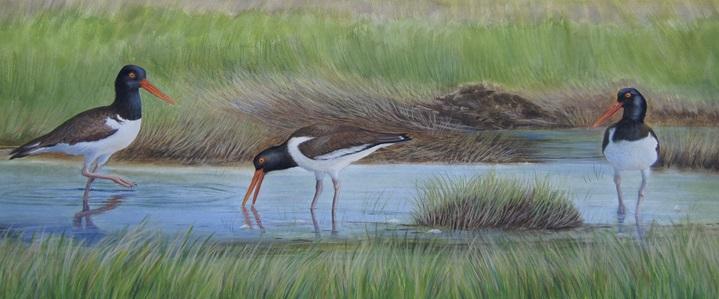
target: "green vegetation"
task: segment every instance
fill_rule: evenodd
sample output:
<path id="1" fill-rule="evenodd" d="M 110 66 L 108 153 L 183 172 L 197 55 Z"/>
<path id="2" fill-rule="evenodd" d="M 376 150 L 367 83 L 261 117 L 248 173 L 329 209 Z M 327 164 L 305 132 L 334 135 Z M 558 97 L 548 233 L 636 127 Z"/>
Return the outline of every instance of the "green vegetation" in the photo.
<path id="1" fill-rule="evenodd" d="M 493 174 L 453 180 L 445 178 L 436 178 L 420 186 L 414 218 L 416 223 L 422 225 L 448 227 L 455 229 L 506 228 L 557 229 L 576 227 L 582 223 L 580 214 L 569 199 L 565 191 L 560 191 L 546 180 L 537 178 L 532 182 L 524 180 L 503 178 Z"/>
<path id="2" fill-rule="evenodd" d="M 278 243 L 248 245 L 190 241 L 186 239 L 168 240 L 152 235 L 129 233 L 87 247 L 67 238 L 36 239 L 28 244 L 13 238 L 0 239 L 0 297 L 7 298 L 303 298 L 624 298 L 716 298 L 718 294 L 719 236 L 705 227 L 663 229 L 659 227 L 641 240 L 619 238 L 610 233 L 594 233 L 591 243 L 578 238 L 558 238 L 552 241 L 540 241 L 518 237 L 489 240 L 479 239 L 468 244 L 451 245 L 442 241 L 375 239 L 337 243 L 317 243 L 300 247 Z"/>
<path id="3" fill-rule="evenodd" d="M 689 168 L 713 170 L 719 170 L 719 130 L 715 128 L 696 128 L 674 129 L 662 128 L 657 131 L 660 142 L 660 160 L 664 166 L 671 167 Z"/>
<path id="4" fill-rule="evenodd" d="M 172 2 L 158 3 L 140 1 L 118 6 L 113 1 L 85 2 L 76 5 L 2 0 L 0 18 L 0 107 L 0 145 L 16 145 L 45 132 L 79 111 L 112 101 L 112 80 L 121 66 L 130 62 L 147 68 L 150 79 L 180 102 L 179 107 L 167 107 L 145 95 L 145 118 L 142 136 L 123 157 L 131 159 L 149 158 L 194 161 L 233 161 L 249 159 L 261 144 L 280 137 L 287 127 L 266 127 L 267 116 L 259 120 L 255 112 L 273 113 L 272 107 L 296 104 L 296 97 L 313 99 L 315 111 L 332 110 L 335 104 L 367 101 L 384 105 L 353 106 L 356 113 L 327 119 L 306 118 L 296 112 L 290 124 L 324 121 L 352 121 L 363 125 L 377 123 L 377 117 L 366 118 L 361 115 L 383 115 L 388 104 L 403 112 L 407 105 L 426 102 L 465 83 L 482 81 L 494 83 L 530 96 L 572 90 L 572 100 L 594 101 L 576 91 L 592 88 L 610 97 L 618 85 L 635 84 L 666 95 L 658 98 L 672 98 L 675 93 L 693 99 L 709 99 L 719 91 L 719 39 L 719 19 L 714 1 L 691 4 L 669 1 L 657 4 L 630 1 L 633 10 L 622 9 L 626 3 L 577 4 L 561 0 L 529 5 L 520 1 L 474 4 L 463 1 L 400 1 L 390 4 L 359 0 L 338 2 L 300 1 L 268 8 L 254 2 L 245 6 L 222 2 L 191 7 Z M 459 130 L 427 115 L 414 111 L 405 117 L 381 121 L 381 125 L 429 136 L 461 134 Z M 482 161 L 498 161 L 500 157 L 469 154 Z M 257 100 L 273 99 L 271 107 Z"/>

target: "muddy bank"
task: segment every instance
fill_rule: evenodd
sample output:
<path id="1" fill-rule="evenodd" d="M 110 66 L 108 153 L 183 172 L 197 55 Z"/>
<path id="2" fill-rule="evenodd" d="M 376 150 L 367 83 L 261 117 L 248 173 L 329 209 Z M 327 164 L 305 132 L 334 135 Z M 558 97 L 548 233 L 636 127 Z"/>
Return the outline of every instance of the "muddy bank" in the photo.
<path id="1" fill-rule="evenodd" d="M 479 84 L 462 86 L 453 92 L 436 98 L 428 104 L 419 105 L 424 109 L 450 122 L 480 130 L 534 129 L 588 127 L 612 102 L 615 90 L 586 90 L 579 92 L 560 92 L 531 97 Z M 715 126 L 719 121 L 719 104 L 675 98 L 671 96 L 651 93 L 651 91 L 644 91 L 650 103 L 646 121 L 656 126 L 686 126 L 690 127 Z"/>
<path id="2" fill-rule="evenodd" d="M 483 85 L 471 85 L 462 87 L 453 93 L 435 98 L 433 102 L 423 106 L 439 117 L 447 119 L 451 122 L 482 130 L 543 128 L 560 127 L 566 127 L 554 113 L 537 105 L 528 99 L 518 95 L 491 89 Z"/>

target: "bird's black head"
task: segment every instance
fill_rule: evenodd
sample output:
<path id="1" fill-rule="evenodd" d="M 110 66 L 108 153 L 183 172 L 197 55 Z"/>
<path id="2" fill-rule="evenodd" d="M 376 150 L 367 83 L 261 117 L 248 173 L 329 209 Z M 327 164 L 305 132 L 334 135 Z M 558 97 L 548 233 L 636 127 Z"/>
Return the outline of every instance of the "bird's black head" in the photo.
<path id="1" fill-rule="evenodd" d="M 608 108 L 606 112 L 591 126 L 593 127 L 597 127 L 612 117 L 615 113 L 621 109 L 624 109 L 624 114 L 622 120 L 643 122 L 647 111 L 647 104 L 645 98 L 637 89 L 629 87 L 631 88 L 623 88 L 618 91 L 616 101 L 612 106 Z"/>
<path id="2" fill-rule="evenodd" d="M 284 143 L 283 145 L 271 147 L 262 151 L 254 157 L 253 162 L 256 170 L 262 170 L 266 173 L 271 171 L 282 170 L 298 166 L 289 154 L 287 150 L 287 147 Z"/>
<path id="3" fill-rule="evenodd" d="M 125 65 L 120 71 L 117 76 L 115 82 L 116 90 L 136 90 L 141 87 L 140 81 L 147 79 L 146 75 L 146 71 L 141 67 L 136 65 Z"/>
<path id="4" fill-rule="evenodd" d="M 636 121 L 643 122 L 646 114 L 647 108 L 647 103 L 643 95 L 636 89 L 631 87 L 629 88 L 624 88 L 619 90 L 617 96 L 617 102 L 621 104 L 624 111 L 623 119 L 627 119 Z"/>
<path id="5" fill-rule="evenodd" d="M 118 74 L 115 81 L 116 97 L 116 101 L 124 102 L 133 101 L 131 100 L 139 101 L 139 96 L 138 89 L 143 88 L 158 98 L 170 104 L 175 104 L 174 100 L 162 92 L 148 81 L 146 72 L 142 67 L 135 65 L 125 65 Z"/>
<path id="6" fill-rule="evenodd" d="M 290 155 L 287 148 L 287 143 L 282 144 L 282 145 L 271 147 L 262 151 L 254 157 L 253 162 L 256 170 L 243 200 L 242 204 L 244 207 L 254 189 L 253 204 L 254 205 L 257 199 L 262 182 L 266 173 L 273 171 L 286 169 L 298 166 L 297 165 Z"/>

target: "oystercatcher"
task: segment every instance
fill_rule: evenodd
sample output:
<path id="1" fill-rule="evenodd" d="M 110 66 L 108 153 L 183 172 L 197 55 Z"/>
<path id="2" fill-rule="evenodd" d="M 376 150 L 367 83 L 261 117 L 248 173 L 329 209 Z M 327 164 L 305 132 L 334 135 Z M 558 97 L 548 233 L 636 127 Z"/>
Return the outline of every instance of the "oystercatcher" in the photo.
<path id="1" fill-rule="evenodd" d="M 12 159 L 45 153 L 63 153 L 68 155 L 83 156 L 84 160 L 82 175 L 88 178 L 86 189 L 90 186 L 94 179 L 106 179 L 128 188 L 134 186 L 133 182 L 122 177 L 97 173 L 98 169 L 107 163 L 112 154 L 125 148 L 131 144 L 139 133 L 141 124 L 141 101 L 139 88 L 143 88 L 160 99 L 171 104 L 176 103 L 147 80 L 145 69 L 135 65 L 126 65 L 120 71 L 115 81 L 115 100 L 111 105 L 99 107 L 82 112 L 66 121 L 52 131 L 25 144 L 13 150 L 10 154 Z"/>
<path id="2" fill-rule="evenodd" d="M 594 128 L 598 127 L 623 107 L 624 111 L 622 119 L 605 130 L 602 147 L 604 155 L 614 168 L 614 180 L 618 197 L 618 214 L 623 215 L 625 211 L 621 189 L 621 171 L 630 170 L 641 171 L 642 181 L 636 205 L 636 215 L 639 215 L 639 205 L 645 195 L 651 166 L 657 162 L 659 155 L 659 141 L 653 130 L 643 122 L 647 111 L 647 103 L 643 95 L 636 88 L 625 88 L 618 91 L 616 102 L 591 126 Z"/>
<path id="3" fill-rule="evenodd" d="M 393 144 L 412 140 L 405 134 L 382 133 L 350 126 L 313 125 L 296 130 L 284 143 L 264 150 L 254 157 L 253 162 L 256 170 L 242 203 L 243 207 L 254 189 L 252 205 L 256 202 L 265 174 L 272 171 L 288 169 L 298 166 L 304 169 L 315 173 L 316 183 L 316 189 L 311 205 L 311 210 L 315 210 L 317 201 L 323 189 L 322 181 L 325 175 L 330 175 L 334 186 L 334 193 L 332 207 L 332 217 L 334 225 L 335 214 L 340 188 L 339 172 L 352 163 L 365 157 L 379 149 Z"/>

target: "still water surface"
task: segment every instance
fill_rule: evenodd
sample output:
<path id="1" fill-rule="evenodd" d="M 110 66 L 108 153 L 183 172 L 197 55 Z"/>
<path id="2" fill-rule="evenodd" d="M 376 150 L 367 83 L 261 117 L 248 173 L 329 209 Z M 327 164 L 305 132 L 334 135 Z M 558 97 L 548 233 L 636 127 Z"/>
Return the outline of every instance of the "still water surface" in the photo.
<path id="1" fill-rule="evenodd" d="M 271 173 L 266 178 L 255 210 L 241 208 L 241 199 L 254 171 L 248 168 L 143 166 L 112 163 L 105 171 L 125 176 L 139 183 L 135 190 L 126 190 L 106 182 L 96 182 L 88 197 L 88 205 L 83 205 L 83 182 L 77 162 L 36 160 L 0 161 L 0 227 L 31 233 L 43 232 L 72 234 L 89 239 L 98 239 L 108 233 L 143 224 L 149 228 L 173 234 L 185 232 L 191 225 L 195 233 L 228 240 L 265 238 L 286 240 L 311 239 L 317 236 L 309 206 L 314 190 L 314 175 L 299 169 Z M 409 231 L 405 225 L 410 223 L 418 183 L 438 175 L 457 177 L 495 172 L 500 175 L 531 177 L 535 175 L 546 176 L 559 187 L 568 189 L 586 224 L 617 225 L 616 201 L 611 168 L 599 156 L 597 131 L 570 130 L 559 132 L 537 131 L 518 133 L 544 141 L 539 154 L 544 163 L 488 164 L 456 165 L 432 164 L 352 165 L 343 172 L 343 185 L 338 212 L 339 236 L 351 236 L 380 231 Z M 642 223 L 668 224 L 685 221 L 712 223 L 719 222 L 719 175 L 707 172 L 672 170 L 653 171 L 647 199 L 642 205 Z M 328 235 L 331 228 L 331 183 L 327 181 L 314 218 L 322 236 Z M 637 189 L 641 180 L 638 173 L 625 173 L 624 185 L 629 213 L 625 222 L 632 222 Z M 409 228 L 414 233 L 423 233 L 426 229 Z"/>

